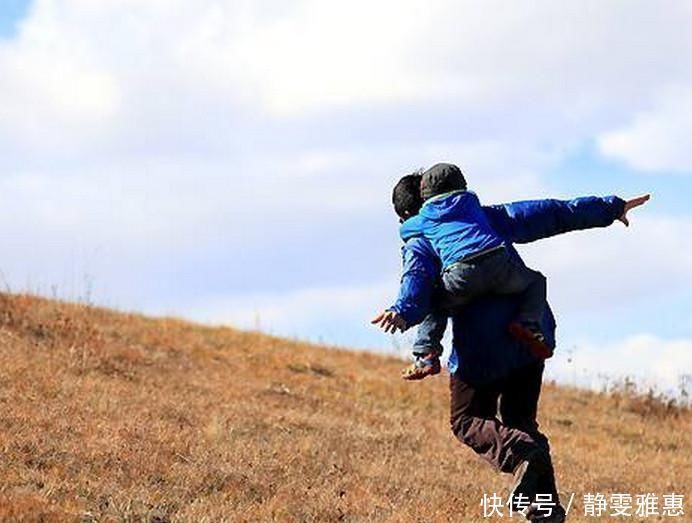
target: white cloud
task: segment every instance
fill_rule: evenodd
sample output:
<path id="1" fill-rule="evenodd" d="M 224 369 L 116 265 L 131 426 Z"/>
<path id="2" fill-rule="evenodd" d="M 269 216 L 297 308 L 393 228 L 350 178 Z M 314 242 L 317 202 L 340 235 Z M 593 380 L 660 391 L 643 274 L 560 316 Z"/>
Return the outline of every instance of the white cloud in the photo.
<path id="1" fill-rule="evenodd" d="M 428 149 L 444 154 L 435 144 L 495 142 L 498 151 L 524 150 L 529 158 L 550 151 L 556 158 L 645 108 L 665 84 L 691 82 L 686 23 L 690 8 L 677 3 L 653 14 L 647 3 L 617 2 L 584 4 L 577 10 L 550 1 L 511 5 L 501 2 L 400 1 L 336 3 L 304 0 L 289 3 L 274 1 L 133 2 L 129 1 L 37 0 L 17 39 L 0 44 L 0 98 L 0 131 L 7 143 L 27 148 L 25 154 L 61 160 L 99 156 L 104 160 L 154 152 L 185 154 L 233 155 L 250 150 L 255 156 L 278 155 L 271 148 L 291 127 L 271 129 L 273 121 L 305 123 L 306 139 L 317 141 L 344 122 L 331 117 L 336 112 L 358 121 L 346 138 L 357 148 L 376 148 L 367 132 L 370 122 L 383 127 L 376 136 L 377 146 L 398 145 L 401 154 Z M 386 120 L 395 107 L 411 115 L 396 128 L 387 127 Z M 315 160 L 323 151 L 302 150 L 309 158 L 304 171 L 328 168 Z M 441 127 L 425 121 L 426 113 L 439 110 L 448 115 Z M 516 177 L 526 174 L 500 153 L 495 159 Z M 616 155 L 622 137 L 617 133 L 603 150 Z M 332 157 L 344 156 L 343 143 L 325 145 Z M 422 124 L 430 133 L 410 131 L 403 141 L 401 134 Z M 647 46 L 635 46 L 642 34 L 648 34 Z M 621 10 L 628 12 L 628 24 L 621 24 Z M 468 151 L 463 147 L 451 150 L 465 155 Z M 269 145 L 260 142 L 275 133 Z M 661 139 L 654 152 L 669 142 Z M 369 118 L 374 109 L 383 113 Z"/>
<path id="2" fill-rule="evenodd" d="M 426 17 L 426 11 L 420 3 L 408 0 L 373 2 L 362 0 L 341 4 L 310 0 L 291 4 L 291 8 L 284 9 L 281 17 L 267 21 L 251 15 L 237 37 L 231 42 L 238 64 L 228 63 L 228 56 L 218 55 L 214 64 L 225 66 L 232 71 L 239 63 L 246 73 L 244 77 L 249 86 L 256 88 L 264 106 L 270 111 L 280 114 L 289 114 L 332 106 L 345 106 L 361 102 L 393 103 L 420 97 L 425 91 L 426 81 L 414 73 L 406 57 L 421 16 Z"/>
<path id="3" fill-rule="evenodd" d="M 257 311 L 263 326 L 288 335 L 321 335 L 326 341 L 377 346 L 365 322 L 370 312 L 387 303 L 396 290 L 396 227 L 389 204 L 391 185 L 400 173 L 441 160 L 458 161 L 485 202 L 561 194 L 560 182 L 546 176 L 575 148 L 600 136 L 602 151 L 642 169 L 686 169 L 691 159 L 679 140 L 687 128 L 692 75 L 691 6 L 676 1 L 654 10 L 648 2 L 583 2 L 575 6 L 549 1 L 522 3 L 438 0 L 426 1 L 345 2 L 258 0 L 151 0 L 36 0 L 16 39 L 0 42 L 0 185 L 4 202 L 0 210 L 0 239 L 5 247 L 1 269 L 22 284 L 25 270 L 50 286 L 79 252 L 107 251 L 89 272 L 113 291 L 97 297 L 124 307 L 187 312 L 198 319 L 235 322 L 253 328 Z M 645 301 L 648 295 L 684 290 L 692 267 L 686 241 L 690 219 L 634 217 L 634 227 L 560 238 L 527 251 L 551 277 L 551 293 L 559 311 L 608 305 L 612 293 Z M 265 281 L 265 260 L 302 259 L 301 274 L 287 274 L 280 290 L 246 290 Z M 197 294 L 210 299 L 189 305 L 188 294 L 165 294 L 192 277 L 182 258 L 204 274 Z M 327 282 L 312 276 L 315 266 L 340 263 Z M 354 280 L 388 283 L 353 287 Z M 218 283 L 234 278 L 231 286 L 218 290 Z M 216 267 L 220 252 L 228 253 Z"/>
<path id="4" fill-rule="evenodd" d="M 208 296 L 194 304 L 183 307 L 179 312 L 186 316 L 208 323 L 231 325 L 239 328 L 263 330 L 272 334 L 302 338 L 310 333 L 310 340 L 361 348 L 380 348 L 388 346 L 391 340 L 368 322 L 378 312 L 392 303 L 397 289 L 394 281 L 385 283 L 375 283 L 356 286 L 332 286 L 308 288 L 284 292 L 252 293 L 226 297 Z"/>
<path id="5" fill-rule="evenodd" d="M 103 127 L 108 120 L 112 118 L 118 109 L 120 98 L 119 88 L 113 75 L 99 60 L 94 52 L 93 43 L 75 34 L 66 34 L 67 27 L 58 20 L 52 2 L 43 1 L 31 10 L 30 18 L 22 27 L 20 39 L 0 43 L 0 77 L 4 78 L 0 86 L 0 132 L 4 131 L 8 139 L 38 141 L 43 144 L 60 145 L 69 136 L 83 139 Z"/>
<path id="6" fill-rule="evenodd" d="M 549 278 L 549 292 L 551 301 L 556 305 L 556 309 L 569 315 L 570 311 L 578 311 L 586 308 L 594 312 L 632 301 L 652 299 L 681 292 L 689 287 L 692 270 L 692 249 L 686 247 L 692 220 L 688 218 L 671 217 L 651 214 L 649 207 L 645 206 L 630 213 L 631 227 L 627 228 L 617 222 L 608 228 L 568 234 L 521 247 L 524 257 L 528 264 L 544 272 Z M 647 205 L 655 205 L 655 199 Z"/>
<path id="7" fill-rule="evenodd" d="M 554 360 L 550 360 L 547 367 L 549 376 L 555 376 L 562 380 L 579 385 L 588 385 L 599 388 L 621 382 L 626 378 L 631 378 L 642 392 L 649 388 L 672 395 L 679 395 L 682 380 L 689 380 L 692 373 L 692 339 L 667 339 L 649 334 L 641 334 L 612 343 L 599 343 L 593 340 L 583 340 L 575 345 L 574 352 L 562 351 L 556 354 Z"/>
<path id="8" fill-rule="evenodd" d="M 554 193 L 548 186 L 549 181 L 541 174 L 554 167 L 561 157 L 561 151 L 538 147 L 534 144 L 504 142 L 497 140 L 469 140 L 464 142 L 429 143 L 412 152 L 426 167 L 441 161 L 457 163 L 465 174 L 469 188 L 477 192 L 483 203 L 487 204 L 543 197 L 545 194 Z M 404 156 L 403 151 L 399 151 L 399 156 Z"/>
<path id="9" fill-rule="evenodd" d="M 633 376 L 643 389 L 655 385 L 659 390 L 676 391 L 679 375 L 692 373 L 692 342 L 688 338 L 691 329 L 681 319 L 689 302 L 692 268 L 692 250 L 686 245 L 692 219 L 657 215 L 645 207 L 631 212 L 631 228 L 626 228 L 617 222 L 609 228 L 569 234 L 522 247 L 526 264 L 542 271 L 548 278 L 549 301 L 557 317 L 559 349 L 551 366 L 551 373 L 562 381 L 599 388 L 627 376 Z"/>
<path id="10" fill-rule="evenodd" d="M 547 1 L 508 5 L 504 2 L 389 0 L 374 3 L 361 0 L 344 4 L 306 0 L 291 2 L 264 1 L 140 2 L 85 2 L 81 0 L 38 0 L 17 41 L 5 45 L 1 62 L 14 79 L 7 91 L 16 95 L 23 87 L 28 99 L 44 100 L 35 111 L 101 118 L 130 115 L 133 109 L 150 117 L 165 109 L 184 113 L 185 118 L 193 118 L 191 107 L 248 108 L 248 104 L 281 116 L 330 109 L 426 101 L 481 108 L 512 109 L 518 115 L 527 107 L 535 112 L 547 107 L 564 125 L 550 125 L 548 121 L 504 119 L 507 127 L 543 125 L 569 134 L 607 114 L 622 114 L 622 108 L 641 102 L 668 78 L 689 79 L 684 55 L 689 7 L 675 3 L 653 14 L 647 3 L 617 2 L 584 4 L 580 10 Z M 644 33 L 649 35 L 647 46 L 632 47 Z M 628 24 L 620 24 L 622 9 L 628 12 Z"/>
<path id="11" fill-rule="evenodd" d="M 692 151 L 689 146 L 689 137 L 692 132 L 692 87 L 678 87 L 665 89 L 659 96 L 653 108 L 636 114 L 631 122 L 622 128 L 604 133 L 599 139 L 599 146 L 602 153 L 613 158 L 623 161 L 633 168 L 644 171 L 675 171 L 692 173 Z"/>

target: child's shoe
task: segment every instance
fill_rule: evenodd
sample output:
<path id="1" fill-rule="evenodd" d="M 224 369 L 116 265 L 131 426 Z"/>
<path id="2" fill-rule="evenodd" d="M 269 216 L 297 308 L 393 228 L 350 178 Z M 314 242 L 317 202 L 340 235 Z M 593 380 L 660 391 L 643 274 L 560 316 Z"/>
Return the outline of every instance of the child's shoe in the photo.
<path id="1" fill-rule="evenodd" d="M 538 359 L 542 360 L 550 358 L 553 354 L 552 350 L 547 344 L 544 336 L 538 324 L 534 322 L 514 322 L 510 324 L 509 331 L 514 338 L 528 348 L 532 355 Z"/>
<path id="2" fill-rule="evenodd" d="M 422 357 L 418 356 L 410 366 L 402 370 L 402 379 L 407 380 L 420 380 L 428 376 L 439 374 L 441 370 L 441 366 L 439 357 L 436 353 Z"/>

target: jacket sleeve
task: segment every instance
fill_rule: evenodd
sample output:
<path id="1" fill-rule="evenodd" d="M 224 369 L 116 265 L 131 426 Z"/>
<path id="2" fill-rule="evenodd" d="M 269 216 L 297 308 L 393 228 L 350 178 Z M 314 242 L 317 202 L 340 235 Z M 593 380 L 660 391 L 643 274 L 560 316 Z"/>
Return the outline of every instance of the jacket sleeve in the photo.
<path id="1" fill-rule="evenodd" d="M 429 312 L 433 288 L 439 273 L 439 263 L 432 250 L 423 238 L 412 238 L 402 248 L 403 269 L 398 298 L 393 306 L 389 309 L 398 313 L 406 321 L 407 329 L 421 322 Z"/>
<path id="2" fill-rule="evenodd" d="M 616 196 L 600 197 L 591 196 L 567 200 L 550 199 L 519 202 L 483 207 L 491 224 L 498 234 L 511 243 L 526 243 L 572 231 L 609 226 L 623 213 L 625 201 Z"/>

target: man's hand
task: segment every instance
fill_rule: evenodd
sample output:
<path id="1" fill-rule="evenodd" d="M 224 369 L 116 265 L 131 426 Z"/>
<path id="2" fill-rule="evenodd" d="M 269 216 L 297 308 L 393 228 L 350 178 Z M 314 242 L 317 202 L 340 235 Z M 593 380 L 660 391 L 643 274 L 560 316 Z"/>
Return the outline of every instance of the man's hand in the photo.
<path id="1" fill-rule="evenodd" d="M 372 320 L 371 323 L 377 325 L 387 333 L 394 333 L 397 329 L 403 332 L 406 328 L 406 322 L 399 314 L 393 311 L 387 310 L 383 311 Z"/>
<path id="2" fill-rule="evenodd" d="M 650 199 L 651 195 L 646 193 L 645 195 L 639 196 L 626 201 L 623 213 L 618 219 L 620 221 L 626 226 L 629 226 L 630 224 L 627 214 L 629 211 L 646 203 Z"/>

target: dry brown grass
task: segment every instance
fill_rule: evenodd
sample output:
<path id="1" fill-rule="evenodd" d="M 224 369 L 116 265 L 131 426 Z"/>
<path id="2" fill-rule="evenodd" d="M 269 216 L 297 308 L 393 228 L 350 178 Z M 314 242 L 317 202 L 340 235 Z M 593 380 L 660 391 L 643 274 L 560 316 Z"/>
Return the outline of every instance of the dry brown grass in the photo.
<path id="1" fill-rule="evenodd" d="M 481 521 L 481 493 L 505 493 L 506 481 L 455 440 L 448 428 L 447 379 L 437 377 L 414 385 L 397 378 L 401 362 L 392 358 L 327 349 L 227 328 L 207 328 L 172 319 L 157 320 L 19 295 L 0 295 L 0 521 Z M 539 415 L 543 427 L 551 437 L 562 492 L 577 492 L 576 513 L 583 493 L 688 493 L 692 480 L 692 417 L 689 410 L 655 406 L 625 395 L 601 395 L 546 384 Z"/>

